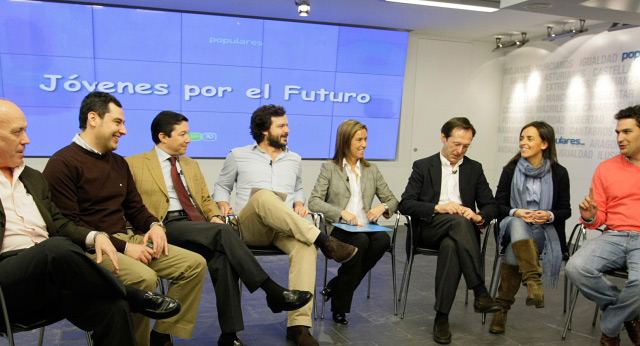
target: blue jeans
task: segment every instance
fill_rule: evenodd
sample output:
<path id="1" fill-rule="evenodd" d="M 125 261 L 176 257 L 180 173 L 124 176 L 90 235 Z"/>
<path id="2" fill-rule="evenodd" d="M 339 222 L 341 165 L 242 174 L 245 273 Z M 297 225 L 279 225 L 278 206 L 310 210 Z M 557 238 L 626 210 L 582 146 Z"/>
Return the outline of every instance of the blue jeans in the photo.
<path id="1" fill-rule="evenodd" d="M 544 229 L 536 224 L 530 224 L 519 218 L 515 217 L 509 221 L 505 231 L 505 237 L 510 240 L 505 252 L 505 256 L 504 261 L 509 264 L 516 266 L 518 265 L 512 248 L 512 244 L 517 241 L 527 239 L 534 239 L 538 248 L 538 252 L 541 253 L 544 248 L 546 237 L 545 239 Z"/>
<path id="2" fill-rule="evenodd" d="M 625 321 L 630 321 L 640 313 L 640 233 L 632 232 L 606 232 L 596 238 L 587 240 L 584 244 L 571 258 L 565 268 L 567 276 L 579 289 L 585 297 L 597 303 L 602 311 L 601 329 L 604 334 L 611 337 L 619 334 Z M 620 290 L 604 276 L 603 272 L 624 267 L 628 269 L 629 277 L 625 284 L 624 288 Z"/>

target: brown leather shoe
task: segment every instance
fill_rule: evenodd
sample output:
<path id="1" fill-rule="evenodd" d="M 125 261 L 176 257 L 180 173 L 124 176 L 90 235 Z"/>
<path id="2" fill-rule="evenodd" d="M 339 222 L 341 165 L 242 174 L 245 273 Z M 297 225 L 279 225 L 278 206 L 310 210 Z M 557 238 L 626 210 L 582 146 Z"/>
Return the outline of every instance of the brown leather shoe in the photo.
<path id="1" fill-rule="evenodd" d="M 474 300 L 474 311 L 478 313 L 493 313 L 497 312 L 502 311 L 502 306 L 487 294 L 484 294 Z"/>
<path id="2" fill-rule="evenodd" d="M 505 332 L 507 319 L 507 311 L 502 310 L 504 311 L 495 312 L 494 314 L 490 325 L 489 332 L 493 334 L 501 334 Z"/>
<path id="3" fill-rule="evenodd" d="M 321 247 L 321 250 L 328 259 L 332 259 L 339 263 L 343 263 L 349 261 L 357 253 L 358 249 L 352 245 L 344 243 L 340 241 L 335 238 L 330 236 L 323 247 Z"/>
<path id="4" fill-rule="evenodd" d="M 287 327 L 287 339 L 294 341 L 296 345 L 301 346 L 319 346 L 319 344 L 313 337 L 309 331 L 309 327 L 300 325 L 298 326 L 293 326 Z"/>
<path id="5" fill-rule="evenodd" d="M 630 339 L 634 345 L 640 345 L 640 314 L 633 319 L 633 320 L 625 322 L 624 323 L 625 328 Z"/>
<path id="6" fill-rule="evenodd" d="M 603 333 L 600 339 L 600 345 L 603 346 L 619 346 L 620 344 L 620 340 L 619 335 L 617 335 L 614 337 L 609 337 L 607 336 Z"/>
<path id="7" fill-rule="evenodd" d="M 433 334 L 433 339 L 436 343 L 443 344 L 447 344 L 451 343 L 451 333 L 448 321 L 438 321 L 434 321 Z"/>

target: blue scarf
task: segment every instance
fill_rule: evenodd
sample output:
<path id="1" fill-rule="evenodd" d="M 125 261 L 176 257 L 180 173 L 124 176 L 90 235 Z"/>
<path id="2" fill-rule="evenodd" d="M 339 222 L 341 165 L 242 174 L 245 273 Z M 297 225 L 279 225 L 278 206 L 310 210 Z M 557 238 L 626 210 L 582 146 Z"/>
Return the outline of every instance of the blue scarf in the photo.
<path id="1" fill-rule="evenodd" d="M 532 197 L 527 195 L 526 188 L 526 178 L 541 178 L 541 186 L 539 206 L 539 210 L 551 210 L 553 202 L 553 185 L 551 169 L 551 164 L 549 160 L 543 159 L 542 165 L 537 168 L 533 167 L 526 159 L 520 158 L 517 164 L 512 181 L 510 197 L 512 208 L 519 209 L 527 209 L 527 199 Z M 562 256 L 559 238 L 553 224 L 541 224 L 543 225 L 533 224 L 532 227 L 542 227 L 545 237 L 545 245 L 540 257 L 544 276 L 543 283 L 544 286 L 553 288 L 557 287 L 558 279 L 562 260 Z M 499 237 L 501 242 L 506 231 L 506 227 L 513 216 L 508 216 L 503 219 L 500 224 L 500 233 Z"/>

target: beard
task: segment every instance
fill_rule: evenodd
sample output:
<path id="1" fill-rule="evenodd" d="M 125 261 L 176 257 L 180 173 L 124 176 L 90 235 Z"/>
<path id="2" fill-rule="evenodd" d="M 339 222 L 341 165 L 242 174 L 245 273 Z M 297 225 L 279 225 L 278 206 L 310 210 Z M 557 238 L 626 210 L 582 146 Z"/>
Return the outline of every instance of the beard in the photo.
<path id="1" fill-rule="evenodd" d="M 286 143 L 282 143 L 281 138 L 271 134 L 271 132 L 270 131 L 267 135 L 267 141 L 268 145 L 276 149 L 282 149 L 286 148 Z"/>

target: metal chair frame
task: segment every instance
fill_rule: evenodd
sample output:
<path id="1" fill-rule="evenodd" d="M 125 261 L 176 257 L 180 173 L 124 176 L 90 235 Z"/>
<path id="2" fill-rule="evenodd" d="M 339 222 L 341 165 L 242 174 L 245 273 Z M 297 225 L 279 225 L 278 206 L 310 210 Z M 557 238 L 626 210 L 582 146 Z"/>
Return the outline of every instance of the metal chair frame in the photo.
<path id="1" fill-rule="evenodd" d="M 264 256 L 289 255 L 274 245 L 264 246 L 257 246 L 247 245 L 252 254 L 257 257 L 260 256 Z M 317 228 L 326 233 L 324 215 L 320 213 L 309 212 L 314 224 Z M 236 229 L 241 240 L 243 239 L 241 229 L 240 220 L 236 214 L 231 214 L 226 217 L 226 223 L 232 225 Z M 312 309 L 313 311 L 314 319 L 317 319 L 316 298 L 316 290 L 314 287 Z M 240 284 L 240 288 L 242 291 L 242 287 Z"/>
<path id="2" fill-rule="evenodd" d="M 400 294 L 398 297 L 398 301 L 402 301 L 402 296 L 404 291 L 404 300 L 401 319 L 404 319 L 406 307 L 412 267 L 415 255 L 438 256 L 439 251 L 422 247 L 415 245 L 411 245 L 409 248 L 409 252 L 407 255 L 407 260 L 405 263 L 400 289 Z M 401 216 L 405 217 L 407 229 L 407 240 L 410 244 L 414 244 L 412 237 L 413 237 L 413 227 L 410 215 L 404 215 L 399 213 L 397 223 Z M 484 278 L 485 272 L 484 266 L 487 241 L 487 237 L 490 232 L 485 230 L 485 235 L 482 241 L 481 254 L 481 268 L 482 272 L 481 274 Z M 465 290 L 465 305 L 468 304 L 469 289 Z M 494 219 L 490 224 L 490 225 L 496 223 Z"/>
<path id="3" fill-rule="evenodd" d="M 391 254 L 392 266 L 393 288 L 394 316 L 398 314 L 396 296 L 397 298 L 396 267 L 395 246 L 396 242 L 400 213 L 396 212 L 396 218 L 395 225 L 392 232 L 391 242 L 389 248 L 385 251 Z M 372 274 L 373 269 L 369 271 L 368 276 L 367 299 L 369 299 L 371 290 Z M 323 281 L 323 287 L 327 286 L 327 280 L 328 260 L 325 256 L 324 278 Z M 325 307 L 326 300 L 322 299 L 321 308 L 321 319 L 324 319 Z M 326 230 L 325 228 L 325 233 L 329 234 Z"/>

